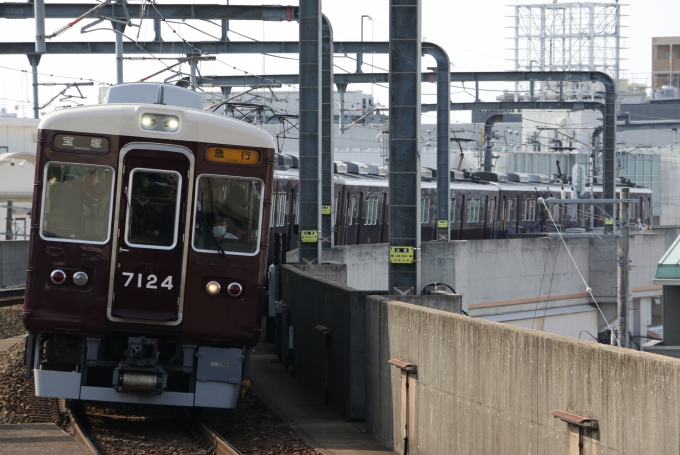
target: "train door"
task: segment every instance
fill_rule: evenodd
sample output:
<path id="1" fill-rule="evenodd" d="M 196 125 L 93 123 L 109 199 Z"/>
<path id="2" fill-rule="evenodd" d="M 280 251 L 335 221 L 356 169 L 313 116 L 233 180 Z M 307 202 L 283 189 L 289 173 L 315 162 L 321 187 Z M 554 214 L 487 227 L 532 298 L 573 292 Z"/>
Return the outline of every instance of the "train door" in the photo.
<path id="1" fill-rule="evenodd" d="M 193 155 L 182 147 L 153 144 L 134 144 L 122 150 L 120 156 L 118 186 L 113 247 L 108 310 L 110 320 L 140 320 L 171 324 L 180 324 L 183 304 L 184 273 L 188 241 L 188 223 L 187 195 L 191 193 L 193 176 Z"/>

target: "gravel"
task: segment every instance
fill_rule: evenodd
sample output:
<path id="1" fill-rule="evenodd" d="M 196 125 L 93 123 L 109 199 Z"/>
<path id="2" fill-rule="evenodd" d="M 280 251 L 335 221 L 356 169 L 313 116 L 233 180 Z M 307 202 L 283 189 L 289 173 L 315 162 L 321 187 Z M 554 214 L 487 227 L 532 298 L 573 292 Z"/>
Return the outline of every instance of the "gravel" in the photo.
<path id="1" fill-rule="evenodd" d="M 31 423 L 30 412 L 28 408 L 29 404 L 34 397 L 34 384 L 33 379 L 25 379 L 24 356 L 24 343 L 19 343 L 8 350 L 0 353 L 0 424 Z"/>
<path id="2" fill-rule="evenodd" d="M 244 455 L 319 455 L 317 451 L 307 446 L 297 434 L 277 416 L 270 411 L 254 393 L 250 391 L 240 400 L 236 409 L 228 410 L 204 409 L 203 416 L 206 422 Z"/>
<path id="3" fill-rule="evenodd" d="M 22 320 L 22 314 L 23 304 L 19 304 L 0 308 L 0 339 L 8 338 L 10 337 L 24 335 L 25 331 Z"/>

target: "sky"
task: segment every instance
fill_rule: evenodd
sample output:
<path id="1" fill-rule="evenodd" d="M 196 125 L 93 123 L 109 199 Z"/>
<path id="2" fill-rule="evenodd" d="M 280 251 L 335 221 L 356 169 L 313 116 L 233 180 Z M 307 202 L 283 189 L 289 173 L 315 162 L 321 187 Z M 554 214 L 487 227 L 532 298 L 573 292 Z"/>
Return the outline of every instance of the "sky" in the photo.
<path id="1" fill-rule="evenodd" d="M 512 31 L 514 4 L 542 3 L 538 1 L 486 0 L 422 0 L 422 40 L 438 44 L 446 50 L 453 66 L 452 71 L 504 71 L 513 69 Z M 649 83 L 651 78 L 651 48 L 652 36 L 680 36 L 680 0 L 631 0 L 622 4 L 623 46 L 621 53 L 621 77 Z M 80 88 L 87 99 L 57 100 L 40 112 L 49 113 L 58 106 L 97 103 L 99 86 L 116 83 L 115 56 L 75 54 L 71 55 L 43 55 L 39 68 L 39 83 L 59 83 L 92 80 L 95 86 Z M 388 41 L 389 2 L 385 0 L 322 0 L 322 10 L 333 26 L 335 41 L 360 41 L 362 21 L 365 41 Z M 2 55 L 0 59 L 0 109 L 18 113 L 18 117 L 32 117 L 32 93 L 30 67 L 27 57 Z M 274 56 L 231 54 L 222 54 L 214 61 L 201 62 L 199 68 L 202 75 L 277 74 L 298 72 L 297 56 L 293 54 Z M 298 37 L 298 23 L 249 21 L 231 21 L 229 38 L 233 41 L 247 40 L 268 41 L 296 41 Z M 172 41 L 178 36 L 188 40 L 213 40 L 220 35 L 219 22 L 189 21 L 163 24 L 163 40 Z M 0 19 L 0 39 L 4 42 L 31 42 L 35 34 L 33 20 Z M 125 60 L 124 82 L 134 82 L 176 62 L 171 60 Z M 106 23 L 92 28 L 96 31 L 80 34 L 80 27 L 92 21 L 85 20 L 53 41 L 114 41 L 114 34 Z M 355 84 L 347 88 L 374 94 L 375 100 L 386 106 L 388 95 L 387 87 L 381 84 Z M 386 72 L 388 65 L 387 55 L 368 55 L 364 56 L 363 72 Z M 144 41 L 153 39 L 153 22 L 145 19 L 139 27 L 127 28 L 126 35 L 135 40 Z M 474 101 L 474 90 L 472 84 L 465 87 L 453 84 L 451 89 L 453 102 Z M 481 86 L 480 99 L 494 102 L 499 90 L 514 88 L 509 84 L 498 83 Z M 356 71 L 355 55 L 344 56 L 335 54 L 335 73 Z M 59 93 L 64 86 L 40 86 L 41 105 Z M 424 83 L 421 88 L 423 103 L 435 103 L 435 84 Z M 199 3 L 257 5 L 272 3 L 247 0 L 204 0 Z M 46 20 L 46 33 L 51 33 L 66 24 L 68 20 Z M 469 121 L 470 113 L 452 113 L 453 121 Z M 433 58 L 425 56 L 422 61 L 423 71 L 435 64 Z M 149 80 L 162 81 L 173 74 L 167 71 Z M 157 0 L 157 4 L 192 3 L 188 1 Z M 423 114 L 423 122 L 434 122 L 434 113 Z M 132 8 L 140 7 L 142 0 L 130 0 Z M 180 71 L 188 73 L 188 64 L 183 64 Z M 78 94 L 72 87 L 67 94 Z M 68 3 L 93 3 L 74 0 Z M 283 89 L 294 90 L 298 88 L 284 86 Z M 47 4 L 60 2 L 45 0 Z"/>

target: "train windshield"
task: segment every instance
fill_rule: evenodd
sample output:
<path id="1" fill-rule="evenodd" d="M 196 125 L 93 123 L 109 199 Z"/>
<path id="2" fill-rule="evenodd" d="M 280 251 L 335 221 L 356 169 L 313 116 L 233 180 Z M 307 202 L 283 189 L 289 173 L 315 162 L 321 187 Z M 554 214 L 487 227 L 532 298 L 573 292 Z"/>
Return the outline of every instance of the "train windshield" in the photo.
<path id="1" fill-rule="evenodd" d="M 196 197 L 194 226 L 195 230 L 193 246 L 197 251 L 216 253 L 221 250 L 228 254 L 243 255 L 255 255 L 259 250 L 260 229 L 263 201 L 263 182 L 258 179 L 252 179 L 211 175 L 201 175 L 198 179 Z"/>
<path id="2" fill-rule="evenodd" d="M 112 167 L 51 162 L 46 165 L 43 207 L 40 235 L 46 240 L 104 244 L 109 240 L 113 182 L 114 171 Z"/>
<path id="3" fill-rule="evenodd" d="M 130 182 L 128 216 L 128 226 L 126 240 L 128 244 L 147 248 L 170 249 L 174 247 L 176 243 L 178 218 L 178 194 L 181 189 L 181 182 L 179 173 L 172 171 L 153 170 L 140 168 L 132 171 L 130 177 Z"/>

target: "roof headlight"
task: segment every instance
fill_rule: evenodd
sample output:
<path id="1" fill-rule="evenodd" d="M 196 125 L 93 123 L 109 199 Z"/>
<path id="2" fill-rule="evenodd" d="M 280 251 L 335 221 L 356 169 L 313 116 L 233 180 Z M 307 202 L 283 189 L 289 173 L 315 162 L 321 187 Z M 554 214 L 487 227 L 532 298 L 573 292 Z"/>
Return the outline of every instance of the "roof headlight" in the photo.
<path id="1" fill-rule="evenodd" d="M 215 281 L 210 281 L 206 286 L 206 292 L 210 295 L 217 295 L 220 291 L 221 287 L 219 283 Z"/>
<path id="2" fill-rule="evenodd" d="M 163 127 L 165 131 L 170 132 L 175 132 L 178 130 L 179 126 L 179 121 L 178 117 L 174 116 L 166 116 L 163 120 Z"/>
<path id="3" fill-rule="evenodd" d="M 146 130 L 153 130 L 157 127 L 157 122 L 156 117 L 150 114 L 146 114 L 142 116 L 141 121 L 141 127 Z"/>

